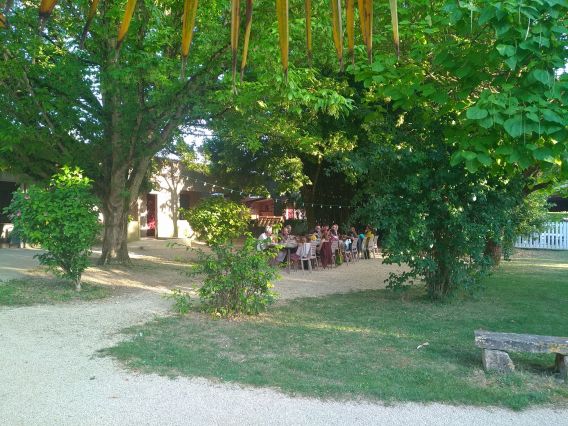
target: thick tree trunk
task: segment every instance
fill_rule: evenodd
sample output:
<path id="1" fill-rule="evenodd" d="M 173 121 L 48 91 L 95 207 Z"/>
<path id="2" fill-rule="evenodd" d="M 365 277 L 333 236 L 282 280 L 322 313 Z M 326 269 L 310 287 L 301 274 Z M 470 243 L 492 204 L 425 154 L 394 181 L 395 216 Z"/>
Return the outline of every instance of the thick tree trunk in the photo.
<path id="1" fill-rule="evenodd" d="M 122 166 L 114 170 L 110 178 L 110 182 L 107 188 L 103 188 L 102 202 L 103 206 L 102 210 L 104 221 L 104 231 L 102 247 L 102 255 L 98 262 L 101 265 L 115 263 L 130 263 L 127 240 L 128 234 L 128 216 L 131 204 L 135 202 L 139 195 L 140 187 L 152 158 L 151 156 L 146 156 L 134 162 L 135 164 L 133 168 L 129 170 L 126 166 Z"/>
<path id="2" fill-rule="evenodd" d="M 103 209 L 104 225 L 104 233 L 102 247 L 102 255 L 98 262 L 100 265 L 114 263 L 128 263 L 130 260 L 128 253 L 127 242 L 128 208 L 124 200 L 120 203 L 113 205 L 110 201 L 105 203 L 105 208 Z"/>

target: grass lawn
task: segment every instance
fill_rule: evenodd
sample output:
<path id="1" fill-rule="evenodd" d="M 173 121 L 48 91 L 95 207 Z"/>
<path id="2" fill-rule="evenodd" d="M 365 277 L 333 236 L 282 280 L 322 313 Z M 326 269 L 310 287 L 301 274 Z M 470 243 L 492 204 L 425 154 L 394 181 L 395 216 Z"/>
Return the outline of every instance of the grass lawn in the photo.
<path id="1" fill-rule="evenodd" d="M 549 212 L 548 211 L 547 216 L 548 221 L 555 222 L 562 222 L 564 218 L 568 218 L 568 212 Z"/>
<path id="2" fill-rule="evenodd" d="M 104 298 L 110 295 L 110 290 L 104 287 L 83 283 L 81 292 L 75 291 L 74 284 L 63 281 L 44 279 L 13 279 L 8 281 L 0 281 L 0 306 L 24 306 L 44 303 L 48 304 L 78 300 L 92 300 Z"/>
<path id="3" fill-rule="evenodd" d="M 498 272 L 484 282 L 486 289 L 474 298 L 434 304 L 426 300 L 419 289 L 402 294 L 381 290 L 298 300 L 274 307 L 262 317 L 230 321 L 215 320 L 200 314 L 163 318 L 126 330 L 131 339 L 103 352 L 120 360 L 132 369 L 160 374 L 204 377 L 220 381 L 276 388 L 290 394 L 328 398 L 359 400 L 445 402 L 457 404 L 500 405 L 518 409 L 534 404 L 551 403 L 566 405 L 568 401 L 568 383 L 559 382 L 552 370 L 554 355 L 511 354 L 518 371 L 509 375 L 489 374 L 482 370 L 480 350 L 474 346 L 473 330 L 480 328 L 495 331 L 567 336 L 568 329 L 568 252 L 533 252 L 523 252 L 510 262 L 505 262 Z"/>

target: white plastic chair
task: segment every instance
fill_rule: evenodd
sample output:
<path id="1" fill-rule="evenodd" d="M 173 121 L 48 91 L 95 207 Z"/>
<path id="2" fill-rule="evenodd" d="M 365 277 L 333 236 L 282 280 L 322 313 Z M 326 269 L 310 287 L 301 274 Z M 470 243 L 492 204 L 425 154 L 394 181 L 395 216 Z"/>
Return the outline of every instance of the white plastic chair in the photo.
<path id="1" fill-rule="evenodd" d="M 359 260 L 359 256 L 358 245 L 358 239 L 352 241 L 351 248 L 351 255 L 353 260 L 355 261 Z"/>
<path id="2" fill-rule="evenodd" d="M 339 248 L 339 242 L 336 240 L 332 240 L 334 241 L 331 241 L 332 262 L 332 267 L 335 266 L 337 266 L 336 261 L 337 252 Z"/>
<path id="3" fill-rule="evenodd" d="M 381 253 L 379 253 L 378 240 L 378 236 L 379 235 L 375 236 L 373 240 L 374 248 L 374 252 L 377 256 Z"/>

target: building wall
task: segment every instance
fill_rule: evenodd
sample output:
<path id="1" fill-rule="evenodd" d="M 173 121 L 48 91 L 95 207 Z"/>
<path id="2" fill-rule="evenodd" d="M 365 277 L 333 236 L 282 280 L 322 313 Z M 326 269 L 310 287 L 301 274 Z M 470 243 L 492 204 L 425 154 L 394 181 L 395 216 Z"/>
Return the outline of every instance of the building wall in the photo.
<path id="1" fill-rule="evenodd" d="M 196 205 L 200 199 L 208 195 L 196 190 L 204 187 L 194 188 L 193 183 L 185 177 L 178 162 L 167 160 L 163 161 L 161 170 L 152 179 L 154 189 L 148 193 L 156 196 L 156 227 L 155 238 L 190 238 L 193 232 L 187 221 L 179 218 L 180 198 L 183 196 L 184 207 L 190 208 Z M 139 225 L 139 235 L 146 238 L 148 230 L 148 222 L 147 195 L 145 194 L 139 198 L 137 205 L 137 217 Z"/>

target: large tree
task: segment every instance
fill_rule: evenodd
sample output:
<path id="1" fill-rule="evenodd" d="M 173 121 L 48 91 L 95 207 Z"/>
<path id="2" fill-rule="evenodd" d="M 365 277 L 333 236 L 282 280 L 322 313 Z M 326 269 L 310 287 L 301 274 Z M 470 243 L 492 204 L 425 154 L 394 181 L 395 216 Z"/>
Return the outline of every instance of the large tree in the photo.
<path id="1" fill-rule="evenodd" d="M 520 1 L 496 2 L 486 1 L 467 3 L 448 2 L 434 14 L 430 4 L 416 2 L 407 27 L 401 26 L 402 39 L 411 42 L 403 45 L 401 59 L 389 54 L 376 55 L 373 65 L 356 67 L 355 74 L 369 89 L 363 102 L 370 112 L 362 130 L 369 136 L 352 157 L 365 219 L 386 230 L 385 253 L 388 261 L 408 263 L 410 270 L 391 282 L 398 284 L 412 278 L 425 279 L 432 298 L 444 297 L 457 288 L 475 282 L 490 263 L 493 247 L 510 242 L 523 219 L 524 196 L 568 175 L 567 75 L 562 73 L 568 59 L 566 22 L 568 2 L 552 0 L 537 0 L 528 5 Z"/>
<path id="2" fill-rule="evenodd" d="M 224 85 L 221 76 L 228 62 L 228 14 L 224 5 L 213 2 L 199 11 L 194 37 L 195 43 L 186 71 L 187 78 L 180 78 L 180 35 L 176 29 L 181 24 L 182 1 L 147 2 L 141 1 L 137 3 L 129 33 L 121 45 L 117 46 L 117 31 L 122 14 L 123 2 L 112 0 L 102 0 L 83 49 L 77 43 L 84 24 L 80 18 L 88 8 L 87 1 L 59 3 L 42 33 L 37 34 L 37 9 L 23 8 L 19 2 L 9 16 L 10 28 L 0 32 L 0 137 L 3 162 L 9 164 L 11 169 L 37 179 L 47 179 L 58 164 L 79 165 L 94 181 L 105 225 L 101 263 L 127 260 L 126 232 L 129 208 L 138 196 L 153 156 L 166 145 L 182 135 L 184 129 L 203 123 L 209 113 L 203 106 L 214 91 Z"/>

